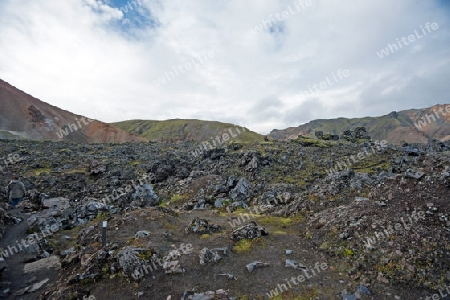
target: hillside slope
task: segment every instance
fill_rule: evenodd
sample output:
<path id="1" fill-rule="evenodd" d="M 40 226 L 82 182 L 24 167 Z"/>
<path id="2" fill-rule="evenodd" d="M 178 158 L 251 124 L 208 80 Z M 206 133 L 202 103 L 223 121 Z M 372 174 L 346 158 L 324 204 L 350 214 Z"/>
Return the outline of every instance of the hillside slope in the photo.
<path id="1" fill-rule="evenodd" d="M 100 143 L 104 142 L 117 143 L 121 143 L 135 141 L 145 141 L 141 138 L 130 134 L 111 125 L 95 120 L 91 120 L 85 117 L 78 115 L 72 113 L 51 105 L 31 96 L 0 79 L 0 130 L 3 136 L 9 139 L 15 136 L 35 140 L 46 140 L 65 141 L 85 143 Z"/>
<path id="2" fill-rule="evenodd" d="M 172 120 L 157 121 L 151 120 L 132 120 L 114 123 L 111 124 L 117 127 L 132 134 L 138 135 L 150 141 L 204 141 L 221 136 L 225 133 L 236 135 L 235 140 L 248 141 L 259 141 L 263 140 L 263 136 L 257 133 L 248 130 L 248 129 L 228 123 L 224 123 L 213 121 L 205 121 L 193 119 L 174 119 Z"/>
<path id="3" fill-rule="evenodd" d="M 413 143 L 426 143 L 433 139 L 444 141 L 450 140 L 450 105 L 436 105 L 432 107 L 421 109 L 414 109 L 397 112 L 392 112 L 386 115 L 377 117 L 354 118 L 350 119 L 346 118 L 341 118 L 325 120 L 323 119 L 315 120 L 297 127 L 292 127 L 282 130 L 273 130 L 270 134 L 271 137 L 278 140 L 283 140 L 296 138 L 300 135 L 314 135 L 315 131 L 321 131 L 332 134 L 341 134 L 345 130 L 361 126 L 366 127 L 368 133 L 373 139 L 386 140 L 391 143 L 398 144 L 402 141 Z"/>

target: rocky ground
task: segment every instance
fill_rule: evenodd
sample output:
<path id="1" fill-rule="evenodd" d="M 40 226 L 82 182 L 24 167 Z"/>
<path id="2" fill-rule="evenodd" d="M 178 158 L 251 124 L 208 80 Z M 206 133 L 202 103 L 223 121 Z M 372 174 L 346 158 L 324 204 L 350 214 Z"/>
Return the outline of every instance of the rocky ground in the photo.
<path id="1" fill-rule="evenodd" d="M 323 299 L 425 299 L 450 284 L 449 231 L 450 143 L 380 147 L 378 143 L 369 140 L 333 141 L 300 138 L 285 142 L 242 143 L 230 142 L 223 148 L 210 150 L 197 157 L 191 154 L 199 145 L 191 142 L 169 143 L 84 144 L 19 141 L 0 141 L 0 184 L 5 187 L 13 173 L 21 175 L 29 192 L 17 210 L 9 209 L 3 188 L 0 195 L 4 203 L 0 209 L 0 245 L 1 297 L 15 299 Z M 348 166 L 332 174 L 329 170 L 346 161 Z M 367 153 L 356 162 L 346 159 L 359 153 Z M 103 221 L 107 221 L 105 247 L 102 238 Z M 10 250 L 15 245 L 18 253 Z"/>

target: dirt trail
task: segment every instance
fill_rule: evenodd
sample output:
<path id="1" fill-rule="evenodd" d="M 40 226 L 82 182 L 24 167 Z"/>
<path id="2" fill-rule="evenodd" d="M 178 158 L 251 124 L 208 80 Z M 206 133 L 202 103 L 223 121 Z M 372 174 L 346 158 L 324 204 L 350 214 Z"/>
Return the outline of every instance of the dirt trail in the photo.
<path id="1" fill-rule="evenodd" d="M 229 221 L 234 214 L 218 214 L 207 211 L 182 212 L 177 217 L 151 208 L 128 213 L 125 217 L 118 216 L 109 222 L 108 242 L 121 244 L 136 243 L 134 236 L 138 230 L 149 230 L 150 237 L 141 241 L 145 245 L 159 249 L 164 256 L 169 250 L 182 244 L 191 244 L 194 250 L 192 254 L 180 257 L 181 266 L 186 269 L 186 273 L 175 275 L 165 275 L 161 267 L 149 273 L 139 282 L 124 279 L 120 276 L 113 276 L 96 282 L 72 284 L 64 293 L 64 300 L 76 291 L 81 300 L 81 295 L 94 295 L 97 300 L 106 299 L 136 299 L 140 293 L 139 299 L 167 299 L 168 294 L 174 299 L 180 299 L 185 291 L 193 291 L 202 292 L 210 290 L 225 289 L 238 299 L 267 299 L 270 292 L 285 285 L 284 299 L 337 299 L 337 295 L 343 290 L 354 291 L 358 285 L 341 269 L 336 261 L 325 257 L 318 247 L 300 233 L 305 221 L 267 216 L 258 216 L 253 219 L 269 231 L 269 235 L 261 238 L 247 247 L 246 251 L 238 251 L 233 247 L 237 245 L 228 238 L 232 230 Z M 6 263 L 14 268 L 8 268 L 4 271 L 2 281 L 9 281 L 12 294 L 32 284 L 48 278 L 54 283 L 58 280 L 58 271 L 44 268 L 31 275 L 23 272 L 24 261 L 30 259 L 30 255 L 25 253 L 16 253 L 6 259 Z M 402 295 L 401 299 L 418 299 L 419 291 L 405 287 L 382 287 L 375 283 L 370 288 L 373 292 L 372 296 L 366 296 L 362 299 L 393 299 L 393 295 Z M 312 269 L 316 263 L 327 263 L 327 268 L 297 285 L 288 285 L 287 280 L 291 280 L 293 276 L 305 275 L 303 271 L 285 267 L 285 259 L 292 259 Z M 185 229 L 196 216 L 221 226 L 223 230 L 217 233 L 203 234 L 186 233 Z M 214 248 L 228 247 L 228 254 L 217 264 L 209 263 L 203 266 L 199 264 L 199 252 L 203 247 Z M 4 239 L 0 240 L 0 247 L 17 246 L 16 241 L 26 237 L 27 222 L 23 220 L 20 224 L 9 227 Z M 249 274 L 245 267 L 247 264 L 257 260 L 270 263 L 270 267 L 259 269 Z M 36 292 L 20 296 L 11 296 L 7 299 L 37 299 L 48 286 L 44 286 Z M 79 269 L 66 270 L 60 279 L 63 283 L 71 276 L 79 272 Z M 217 276 L 217 274 L 233 274 L 237 280 L 230 279 L 225 276 Z M 12 213 L 26 220 L 28 215 Z M 292 250 L 293 254 L 286 254 L 286 250 Z M 119 219 L 122 225 L 114 226 Z M 2 291 L 5 285 L 2 283 L 0 287 Z M 95 236 L 98 230 L 94 230 Z"/>
<path id="2" fill-rule="evenodd" d="M 6 268 L 1 275 L 0 288 L 0 297 L 11 299 L 21 299 L 25 300 L 32 299 L 38 299 L 42 291 L 47 286 L 45 285 L 40 289 L 33 293 L 29 293 L 22 295 L 16 295 L 17 292 L 23 289 L 41 281 L 47 278 L 51 281 L 57 278 L 59 271 L 53 269 L 43 268 L 31 273 L 24 273 L 24 264 L 35 261 L 35 255 L 21 251 L 17 244 L 23 239 L 26 241 L 28 225 L 26 220 L 31 214 L 19 213 L 19 209 L 14 209 L 8 212 L 23 221 L 18 224 L 12 225 L 7 228 L 4 238 L 0 240 L 0 247 L 3 249 L 2 253 L 8 252 L 8 257 L 5 258 Z M 8 296 L 4 295 L 3 291 L 8 288 L 10 289 Z"/>
<path id="3" fill-rule="evenodd" d="M 185 291 L 193 291 L 202 292 L 210 290 L 225 289 L 237 299 L 268 299 L 269 292 L 285 284 L 288 288 L 282 296 L 275 299 L 337 299 L 341 291 L 346 290 L 352 294 L 360 284 L 353 280 L 340 267 L 340 263 L 331 258 L 326 258 L 317 246 L 312 243 L 299 232 L 305 220 L 291 220 L 281 218 L 260 216 L 253 219 L 261 226 L 265 226 L 270 233 L 248 247 L 248 251 L 238 252 L 234 249 L 235 244 L 228 238 L 232 229 L 229 224 L 229 214 L 218 215 L 205 210 L 181 213 L 177 218 L 157 211 L 145 209 L 131 213 L 133 221 L 113 232 L 108 232 L 109 238 L 114 242 L 120 243 L 133 237 L 136 232 L 144 229 L 150 232 L 148 244 L 167 251 L 173 247 L 170 245 L 192 244 L 194 250 L 191 255 L 183 255 L 180 259 L 182 267 L 186 269 L 186 273 L 175 275 L 165 275 L 161 268 L 148 274 L 138 283 L 131 281 L 128 285 L 117 278 L 84 285 L 74 285 L 99 299 L 136 299 L 138 293 L 142 293 L 142 299 L 167 299 L 168 294 L 174 299 L 180 299 Z M 413 288 L 398 286 L 381 286 L 375 282 L 370 287 L 372 296 L 364 295 L 362 299 L 387 299 L 394 299 L 394 295 L 401 295 L 401 299 L 418 299 L 419 291 Z M 293 276 L 305 275 L 303 271 L 285 267 L 285 259 L 292 259 L 312 269 L 316 263 L 326 263 L 328 268 L 319 272 L 298 285 L 287 285 L 287 280 L 291 280 Z M 184 229 L 194 217 L 204 218 L 221 226 L 224 230 L 218 233 L 206 234 L 186 234 Z M 204 246 L 210 249 L 226 247 L 229 251 L 218 264 L 209 263 L 203 266 L 199 264 L 199 252 Z M 251 273 L 244 268 L 247 264 L 257 260 L 270 263 L 270 267 L 258 269 Z M 219 276 L 215 274 L 233 274 L 238 280 L 231 280 L 224 276 Z M 286 250 L 293 250 L 293 254 L 286 254 Z M 162 233 L 170 233 L 166 236 Z"/>
<path id="4" fill-rule="evenodd" d="M 148 211 L 144 214 L 135 212 L 131 214 L 136 220 L 114 232 L 107 233 L 113 242 L 120 243 L 130 238 L 139 230 L 148 230 L 151 234 L 147 243 L 160 249 L 171 249 L 171 245 L 192 244 L 194 250 L 191 255 L 182 256 L 180 260 L 182 267 L 186 269 L 186 274 L 167 276 L 160 268 L 144 277 L 140 282 L 124 285 L 117 281 L 104 281 L 98 284 L 90 284 L 78 287 L 88 291 L 98 299 L 112 299 L 116 297 L 124 299 L 134 299 L 138 292 L 143 292 L 143 297 L 151 299 L 166 299 L 168 295 L 172 295 L 172 299 L 180 299 L 184 291 L 194 290 L 201 293 L 210 290 L 226 289 L 238 299 L 247 299 L 248 295 L 252 295 L 253 299 L 267 299 L 266 294 L 294 276 L 304 275 L 304 271 L 285 268 L 285 259 L 291 259 L 295 260 L 308 267 L 313 267 L 317 263 L 328 263 L 329 268 L 307 279 L 297 287 L 294 283 L 287 293 L 292 297 L 302 294 L 306 297 L 320 296 L 320 299 L 333 299 L 318 291 L 333 295 L 337 294 L 346 286 L 339 283 L 335 278 L 345 279 L 346 285 L 350 280 L 344 276 L 339 276 L 336 272 L 333 262 L 326 260 L 312 244 L 298 236 L 298 221 L 285 226 L 279 223 L 278 218 L 266 217 L 254 218 L 257 223 L 266 227 L 270 231 L 269 235 L 261 238 L 246 251 L 240 252 L 233 250 L 234 244 L 228 237 L 232 229 L 229 224 L 229 215 L 222 216 L 206 211 L 197 211 L 186 213 L 181 213 L 178 218 L 155 211 Z M 205 234 L 186 234 L 184 229 L 196 217 L 204 218 L 225 228 L 220 233 Z M 228 253 L 221 262 L 214 264 L 199 265 L 199 252 L 204 246 L 210 249 L 228 247 Z M 250 274 L 244 266 L 257 260 L 270 263 L 270 267 L 256 270 Z M 238 280 L 231 280 L 224 276 L 217 276 L 217 274 L 233 274 Z M 289 249 L 294 251 L 289 256 L 284 252 Z M 163 232 L 169 232 L 168 236 L 164 237 Z M 110 293 L 114 289 L 114 296 Z"/>

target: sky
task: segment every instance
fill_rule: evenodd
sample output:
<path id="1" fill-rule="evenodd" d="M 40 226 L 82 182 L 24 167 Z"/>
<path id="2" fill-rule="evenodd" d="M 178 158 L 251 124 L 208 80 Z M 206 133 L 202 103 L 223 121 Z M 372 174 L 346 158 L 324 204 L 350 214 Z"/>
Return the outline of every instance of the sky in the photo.
<path id="1" fill-rule="evenodd" d="M 0 78 L 41 100 L 74 113 L 109 122 L 133 119 L 163 120 L 176 118 L 211 120 L 233 123 L 263 134 L 275 129 L 297 126 L 315 119 L 376 116 L 407 109 L 429 107 L 436 104 L 448 104 L 450 92 L 450 1 L 436 0 L 361 0 L 351 4 L 335 0 L 182 0 L 137 0 L 133 1 L 113 0 L 0 0 Z"/>

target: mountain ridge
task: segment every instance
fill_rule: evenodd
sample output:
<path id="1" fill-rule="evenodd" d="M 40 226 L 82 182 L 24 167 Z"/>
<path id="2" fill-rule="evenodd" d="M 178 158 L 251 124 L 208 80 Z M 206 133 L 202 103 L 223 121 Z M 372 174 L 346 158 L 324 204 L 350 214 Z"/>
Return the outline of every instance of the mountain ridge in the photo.
<path id="1" fill-rule="evenodd" d="M 0 139 L 21 139 L 26 138 L 34 140 L 59 140 L 82 143 L 114 143 L 155 141 L 159 142 L 188 141 L 207 142 L 221 136 L 233 128 L 245 128 L 229 123 L 192 119 L 148 120 L 139 119 L 108 123 L 90 119 L 55 106 L 36 98 L 0 79 Z M 321 131 L 326 134 L 340 135 L 347 130 L 352 130 L 358 127 L 365 127 L 369 136 L 376 140 L 385 140 L 393 144 L 399 144 L 403 142 L 414 143 L 427 143 L 433 140 L 450 141 L 450 104 L 437 104 L 428 108 L 403 110 L 398 112 L 394 111 L 385 115 L 372 117 L 352 118 L 317 119 L 298 126 L 281 129 L 274 129 L 266 136 L 252 131 L 246 128 L 234 140 L 250 142 L 261 141 L 268 138 L 276 140 L 286 140 L 295 139 L 300 135 L 315 137 L 315 131 Z"/>
<path id="2" fill-rule="evenodd" d="M 428 108 L 403 110 L 398 112 L 394 111 L 385 115 L 373 117 L 351 118 L 317 119 L 295 127 L 289 127 L 281 130 L 275 129 L 270 132 L 269 136 L 277 140 L 285 140 L 294 139 L 301 135 L 310 136 L 314 136 L 316 131 L 322 131 L 328 134 L 341 134 L 346 130 L 350 130 L 359 127 L 365 127 L 368 133 L 373 139 L 386 140 L 390 143 L 395 144 L 400 144 L 401 142 L 418 143 L 426 143 L 435 140 L 445 141 L 450 140 L 450 104 L 438 104 Z"/>

